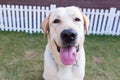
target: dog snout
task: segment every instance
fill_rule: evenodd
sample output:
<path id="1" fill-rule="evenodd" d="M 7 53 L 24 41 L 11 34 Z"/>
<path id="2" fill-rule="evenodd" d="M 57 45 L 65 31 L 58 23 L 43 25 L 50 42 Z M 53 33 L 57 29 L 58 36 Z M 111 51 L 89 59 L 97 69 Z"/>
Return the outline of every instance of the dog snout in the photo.
<path id="1" fill-rule="evenodd" d="M 71 43 L 76 41 L 77 37 L 77 32 L 75 30 L 71 29 L 66 29 L 67 30 L 63 30 L 61 33 L 61 38 L 63 41 L 63 42 L 67 43 Z"/>

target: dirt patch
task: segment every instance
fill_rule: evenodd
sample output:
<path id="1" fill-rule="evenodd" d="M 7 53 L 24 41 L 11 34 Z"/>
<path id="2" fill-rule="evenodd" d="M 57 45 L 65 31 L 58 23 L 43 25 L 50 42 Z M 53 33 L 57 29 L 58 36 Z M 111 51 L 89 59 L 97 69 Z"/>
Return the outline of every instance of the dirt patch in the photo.
<path id="1" fill-rule="evenodd" d="M 95 56 L 92 57 L 93 62 L 96 64 L 101 64 L 102 62 L 102 61 L 101 57 L 95 55 Z"/>
<path id="2" fill-rule="evenodd" d="M 25 51 L 25 59 L 30 59 L 36 56 L 36 52 L 31 50 L 27 50 L 29 51 Z"/>

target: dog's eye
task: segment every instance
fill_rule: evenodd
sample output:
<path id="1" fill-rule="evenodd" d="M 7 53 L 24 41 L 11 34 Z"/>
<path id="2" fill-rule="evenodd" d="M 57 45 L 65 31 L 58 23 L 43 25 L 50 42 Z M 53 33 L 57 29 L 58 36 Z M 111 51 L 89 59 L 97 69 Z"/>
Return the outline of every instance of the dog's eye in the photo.
<path id="1" fill-rule="evenodd" d="M 58 19 L 56 19 L 52 22 L 55 23 L 60 23 L 60 20 Z"/>
<path id="2" fill-rule="evenodd" d="M 80 18 L 76 18 L 73 20 L 77 21 L 81 21 Z"/>

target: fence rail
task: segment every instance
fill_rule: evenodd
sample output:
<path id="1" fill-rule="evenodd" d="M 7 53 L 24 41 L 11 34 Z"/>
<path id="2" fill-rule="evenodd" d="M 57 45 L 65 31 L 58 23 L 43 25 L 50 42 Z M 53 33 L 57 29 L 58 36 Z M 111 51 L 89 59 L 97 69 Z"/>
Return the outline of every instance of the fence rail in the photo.
<path id="1" fill-rule="evenodd" d="M 46 16 L 47 14 L 48 16 L 49 11 L 56 8 L 56 5 L 52 5 L 44 7 L 45 6 L 39 7 L 41 6 L 28 6 L 18 5 L 20 6 L 16 5 L 0 5 L 0 30 L 3 31 L 16 31 L 20 32 L 18 31 L 26 32 L 31 34 L 34 33 L 38 33 L 42 32 L 41 28 L 40 26 L 42 21 Z M 94 34 L 103 35 L 103 34 L 108 35 L 120 35 L 120 10 L 118 10 L 115 8 L 110 8 L 110 10 L 106 9 L 107 10 L 101 9 L 81 9 L 83 12 L 84 13 L 89 17 L 90 21 L 90 26 L 89 28 L 90 34 Z"/>

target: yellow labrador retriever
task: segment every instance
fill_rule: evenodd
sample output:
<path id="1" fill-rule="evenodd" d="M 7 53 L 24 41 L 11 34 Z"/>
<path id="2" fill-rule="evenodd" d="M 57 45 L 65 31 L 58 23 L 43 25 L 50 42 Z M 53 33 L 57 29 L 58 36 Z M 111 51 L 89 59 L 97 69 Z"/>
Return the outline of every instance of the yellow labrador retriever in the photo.
<path id="1" fill-rule="evenodd" d="M 46 47 L 44 58 L 44 69 L 43 78 L 46 80 L 82 80 L 84 79 L 85 71 L 85 58 L 84 45 L 84 41 L 85 29 L 87 34 L 88 34 L 88 30 L 89 20 L 80 10 L 79 8 L 71 6 L 72 7 L 61 7 L 51 11 L 49 15 L 45 19 L 42 23 L 42 29 L 44 32 L 45 38 L 48 34 L 48 43 Z"/>

